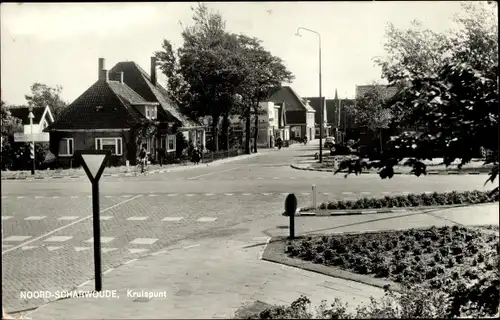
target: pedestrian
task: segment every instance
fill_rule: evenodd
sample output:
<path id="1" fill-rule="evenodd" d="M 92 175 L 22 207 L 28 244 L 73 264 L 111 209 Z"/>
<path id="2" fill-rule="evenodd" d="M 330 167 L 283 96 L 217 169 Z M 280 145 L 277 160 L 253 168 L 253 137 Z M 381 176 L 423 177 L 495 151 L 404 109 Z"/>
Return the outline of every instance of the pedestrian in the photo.
<path id="1" fill-rule="evenodd" d="M 139 158 L 141 166 L 141 173 L 144 173 L 145 166 L 146 164 L 147 153 L 146 149 L 144 145 L 143 144 L 139 154 Z"/>
<path id="2" fill-rule="evenodd" d="M 192 162 L 196 164 L 197 165 L 198 165 L 201 159 L 201 155 L 199 150 L 196 146 L 193 151 L 192 158 Z"/>
<path id="3" fill-rule="evenodd" d="M 280 150 L 282 146 L 282 142 L 283 144 L 281 137 L 278 137 L 276 140 L 276 144 L 278 148 L 278 150 Z"/>

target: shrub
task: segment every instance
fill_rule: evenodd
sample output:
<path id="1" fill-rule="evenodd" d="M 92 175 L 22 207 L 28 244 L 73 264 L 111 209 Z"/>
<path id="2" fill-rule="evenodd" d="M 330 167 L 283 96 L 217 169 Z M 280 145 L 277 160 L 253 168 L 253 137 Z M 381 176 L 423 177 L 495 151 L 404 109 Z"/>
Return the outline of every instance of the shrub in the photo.
<path id="1" fill-rule="evenodd" d="M 332 259 L 334 255 L 333 251 L 330 249 L 325 249 L 323 253 L 323 255 L 326 261 L 328 261 Z"/>
<path id="2" fill-rule="evenodd" d="M 313 262 L 314 263 L 319 264 L 323 264 L 325 262 L 323 256 L 320 254 L 318 254 L 314 257 Z"/>

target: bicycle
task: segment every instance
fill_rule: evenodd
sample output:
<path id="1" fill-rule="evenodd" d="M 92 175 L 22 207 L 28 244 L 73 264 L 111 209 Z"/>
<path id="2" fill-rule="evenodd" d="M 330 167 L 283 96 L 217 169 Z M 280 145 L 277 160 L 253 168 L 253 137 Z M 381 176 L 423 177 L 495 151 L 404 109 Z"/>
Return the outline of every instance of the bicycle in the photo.
<path id="1" fill-rule="evenodd" d="M 137 158 L 137 163 L 135 171 L 135 176 L 142 174 L 146 175 L 148 170 L 148 162 L 146 159 L 144 160 Z"/>

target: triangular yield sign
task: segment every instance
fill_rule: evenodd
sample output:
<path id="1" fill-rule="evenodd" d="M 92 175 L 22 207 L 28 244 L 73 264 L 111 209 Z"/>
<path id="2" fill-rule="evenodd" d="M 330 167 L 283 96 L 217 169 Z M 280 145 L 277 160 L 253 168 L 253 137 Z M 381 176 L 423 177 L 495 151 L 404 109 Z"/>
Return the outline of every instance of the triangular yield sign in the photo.
<path id="1" fill-rule="evenodd" d="M 102 248 L 102 252 L 107 253 L 105 252 L 110 252 L 115 250 L 118 248 Z"/>
<path id="2" fill-rule="evenodd" d="M 82 157 L 91 174 L 93 179 L 95 178 L 98 172 L 101 167 L 106 156 L 106 154 L 81 154 Z"/>
<path id="3" fill-rule="evenodd" d="M 90 247 L 75 247 L 74 249 L 78 252 L 86 250 L 91 249 Z"/>
<path id="4" fill-rule="evenodd" d="M 50 251 L 54 251 L 63 248 L 60 246 L 49 246 L 46 248 Z"/>
<path id="5" fill-rule="evenodd" d="M 134 254 L 135 253 L 139 253 L 148 251 L 148 249 L 132 249 L 134 248 L 130 249 L 131 248 L 127 249 L 131 252 L 130 253 Z"/>
<path id="6" fill-rule="evenodd" d="M 24 250 L 28 250 L 33 249 L 38 247 L 36 246 L 24 246 L 20 249 Z"/>

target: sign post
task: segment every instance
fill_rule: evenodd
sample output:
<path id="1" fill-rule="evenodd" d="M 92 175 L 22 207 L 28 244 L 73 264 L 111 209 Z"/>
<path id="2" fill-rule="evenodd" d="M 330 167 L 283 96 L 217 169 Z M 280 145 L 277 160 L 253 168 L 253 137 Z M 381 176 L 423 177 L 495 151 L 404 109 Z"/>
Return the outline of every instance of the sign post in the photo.
<path id="1" fill-rule="evenodd" d="M 93 223 L 94 262 L 95 270 L 95 291 L 102 291 L 101 255 L 100 216 L 99 201 L 99 181 L 111 152 L 110 150 L 90 150 L 88 151 L 78 151 L 76 152 L 82 163 L 84 169 L 92 185 L 92 201 Z"/>
<path id="2" fill-rule="evenodd" d="M 30 111 L 28 116 L 30 123 L 31 138 L 30 149 L 30 155 L 32 162 L 32 167 L 31 174 L 34 175 L 35 173 L 35 168 L 36 164 L 35 157 L 35 140 L 33 136 L 33 122 L 34 116 L 32 112 L 32 108 L 30 108 Z"/>
<path id="3" fill-rule="evenodd" d="M 295 235 L 294 217 L 297 209 L 297 199 L 296 197 L 293 193 L 288 195 L 285 201 L 285 214 L 289 216 L 290 222 L 290 239 L 294 239 Z"/>

